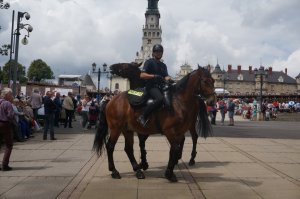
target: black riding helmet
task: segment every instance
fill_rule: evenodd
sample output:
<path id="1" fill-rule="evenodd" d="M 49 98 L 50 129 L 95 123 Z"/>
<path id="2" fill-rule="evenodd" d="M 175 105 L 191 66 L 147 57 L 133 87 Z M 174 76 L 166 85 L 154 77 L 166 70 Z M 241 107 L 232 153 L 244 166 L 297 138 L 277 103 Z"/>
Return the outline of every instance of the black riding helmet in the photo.
<path id="1" fill-rule="evenodd" d="M 155 44 L 153 47 L 152 52 L 163 52 L 164 50 L 162 45 L 160 44 Z"/>

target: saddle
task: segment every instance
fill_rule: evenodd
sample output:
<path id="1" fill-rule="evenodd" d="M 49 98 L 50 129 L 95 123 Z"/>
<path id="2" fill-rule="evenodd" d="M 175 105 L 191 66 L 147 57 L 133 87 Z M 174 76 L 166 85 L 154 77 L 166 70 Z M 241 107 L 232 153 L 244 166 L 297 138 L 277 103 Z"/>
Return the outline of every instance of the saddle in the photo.
<path id="1" fill-rule="evenodd" d="M 153 103 L 153 99 L 148 95 L 145 88 L 138 88 L 136 89 L 131 89 L 127 91 L 128 100 L 130 105 L 134 108 L 138 108 Z M 164 106 L 170 109 L 172 101 L 172 96 L 170 90 L 170 86 L 166 84 L 165 84 L 162 89 L 163 94 L 164 98 Z"/>
<path id="2" fill-rule="evenodd" d="M 144 106 L 145 104 L 146 106 L 148 99 L 150 104 L 153 99 L 149 98 L 149 94 L 148 96 L 145 88 L 138 88 L 136 89 L 131 89 L 127 91 L 127 97 L 130 105 L 134 108 L 138 108 Z"/>

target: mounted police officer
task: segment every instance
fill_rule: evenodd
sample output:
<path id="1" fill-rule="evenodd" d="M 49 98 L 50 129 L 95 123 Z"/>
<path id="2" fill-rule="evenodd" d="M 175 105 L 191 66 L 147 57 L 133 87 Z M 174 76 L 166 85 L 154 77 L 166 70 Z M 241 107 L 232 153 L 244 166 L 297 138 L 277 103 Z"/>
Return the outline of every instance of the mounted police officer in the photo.
<path id="1" fill-rule="evenodd" d="M 159 44 L 155 44 L 153 47 L 152 52 L 152 58 L 148 60 L 144 63 L 144 66 L 140 75 L 140 78 L 145 80 L 146 82 L 146 90 L 149 96 L 153 99 L 153 103 L 149 105 L 145 108 L 144 113 L 138 117 L 137 121 L 144 127 L 146 126 L 148 119 L 148 118 L 151 113 L 162 105 L 164 101 L 164 97 L 161 90 L 162 85 L 164 81 L 168 81 L 172 79 L 171 78 L 168 74 L 167 66 L 162 61 L 161 63 L 161 59 L 163 54 L 163 46 Z"/>

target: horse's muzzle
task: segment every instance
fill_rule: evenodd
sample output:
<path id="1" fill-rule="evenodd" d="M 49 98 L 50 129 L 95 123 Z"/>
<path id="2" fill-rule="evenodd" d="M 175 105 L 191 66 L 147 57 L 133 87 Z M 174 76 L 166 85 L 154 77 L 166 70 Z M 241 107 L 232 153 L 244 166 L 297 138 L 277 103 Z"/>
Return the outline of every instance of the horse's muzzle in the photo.
<path id="1" fill-rule="evenodd" d="M 215 93 L 214 95 L 212 95 L 208 98 L 206 100 L 206 104 L 209 106 L 215 106 L 217 100 L 216 95 Z"/>

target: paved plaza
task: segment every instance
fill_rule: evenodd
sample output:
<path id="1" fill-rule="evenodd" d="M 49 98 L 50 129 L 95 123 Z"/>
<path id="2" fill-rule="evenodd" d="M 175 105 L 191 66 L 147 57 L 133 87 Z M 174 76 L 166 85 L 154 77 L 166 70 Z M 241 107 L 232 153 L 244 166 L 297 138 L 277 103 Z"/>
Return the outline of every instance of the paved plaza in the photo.
<path id="1" fill-rule="evenodd" d="M 94 129 L 87 131 L 82 131 L 77 120 L 73 129 L 56 128 L 57 141 L 42 141 L 42 133 L 36 133 L 34 138 L 22 143 L 15 143 L 10 164 L 14 170 L 7 172 L 0 171 L 0 198 L 22 198 L 39 199 L 65 198 L 136 199 L 195 199 L 213 199 L 217 198 L 224 199 L 240 198 L 245 199 L 300 199 L 300 122 L 269 122 L 249 121 L 236 117 L 235 126 L 214 126 L 214 137 L 205 139 L 198 139 L 196 165 L 191 167 L 188 163 L 192 146 L 191 138 L 187 135 L 183 156 L 175 170 L 179 183 L 171 183 L 163 177 L 167 163 L 169 151 L 169 145 L 165 137 L 160 135 L 153 136 L 148 139 L 146 145 L 148 152 L 149 169 L 145 173 L 146 179 L 138 180 L 135 176 L 124 150 L 124 138 L 120 137 L 115 153 L 115 164 L 122 177 L 120 180 L 112 179 L 108 170 L 106 154 L 99 158 L 91 150 L 94 137 Z M 138 160 L 139 152 L 137 137 L 135 137 L 135 153 Z M 282 136 L 272 137 L 268 129 Z M 0 158 L 2 159 L 3 153 L 1 151 Z"/>

